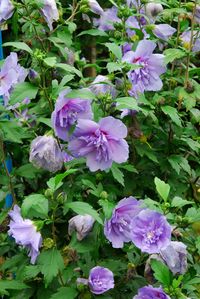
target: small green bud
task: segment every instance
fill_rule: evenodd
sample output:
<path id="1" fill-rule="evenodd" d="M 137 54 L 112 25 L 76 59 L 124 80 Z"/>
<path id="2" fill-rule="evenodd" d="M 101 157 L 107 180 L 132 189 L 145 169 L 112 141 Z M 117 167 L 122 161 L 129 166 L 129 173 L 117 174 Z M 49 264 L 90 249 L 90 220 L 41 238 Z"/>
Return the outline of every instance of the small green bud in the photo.
<path id="1" fill-rule="evenodd" d="M 45 197 L 50 198 L 52 198 L 54 193 L 49 187 L 45 192 L 45 194 L 44 192 Z"/>
<path id="2" fill-rule="evenodd" d="M 45 249 L 49 249 L 53 247 L 54 246 L 54 242 L 53 239 L 49 238 L 46 238 L 45 240 L 44 238 L 43 245 Z"/>
<path id="3" fill-rule="evenodd" d="M 106 191 L 102 191 L 100 195 L 100 198 L 103 199 L 107 199 L 108 197 L 108 193 Z"/>

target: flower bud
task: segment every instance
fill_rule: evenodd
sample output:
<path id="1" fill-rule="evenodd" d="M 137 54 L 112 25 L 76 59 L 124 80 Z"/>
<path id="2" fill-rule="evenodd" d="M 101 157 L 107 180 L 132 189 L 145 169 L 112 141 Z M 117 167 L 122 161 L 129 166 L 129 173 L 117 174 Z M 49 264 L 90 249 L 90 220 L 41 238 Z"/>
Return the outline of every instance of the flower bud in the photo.
<path id="1" fill-rule="evenodd" d="M 92 229 L 93 225 L 95 221 L 93 217 L 89 215 L 78 215 L 76 216 L 75 216 L 69 220 L 68 233 L 70 235 L 72 235 L 73 232 L 76 231 L 76 235 L 78 240 L 80 241 L 86 237 Z"/>
<path id="2" fill-rule="evenodd" d="M 151 2 L 147 4 L 146 7 L 146 12 L 147 16 L 151 18 L 155 18 L 157 15 L 163 11 L 163 7 L 162 5 L 158 3 Z"/>

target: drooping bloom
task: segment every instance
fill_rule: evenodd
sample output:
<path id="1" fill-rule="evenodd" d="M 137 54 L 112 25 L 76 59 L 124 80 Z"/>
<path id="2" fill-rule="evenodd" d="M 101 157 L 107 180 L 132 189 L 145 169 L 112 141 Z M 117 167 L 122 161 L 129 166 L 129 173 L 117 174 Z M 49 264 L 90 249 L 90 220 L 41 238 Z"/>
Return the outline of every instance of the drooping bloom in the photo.
<path id="1" fill-rule="evenodd" d="M 65 141 L 69 140 L 69 131 L 73 125 L 75 125 L 78 119 L 91 119 L 93 116 L 91 108 L 91 105 L 89 100 L 78 98 L 68 98 L 67 95 L 70 91 L 70 89 L 66 89 L 60 93 L 55 105 L 55 108 L 52 114 L 52 124 L 56 134 L 59 138 Z"/>
<path id="2" fill-rule="evenodd" d="M 12 52 L 11 53 L 11 54 L 6 58 L 4 63 L 0 70 L 0 96 L 4 96 L 4 104 L 7 105 L 8 103 L 9 98 L 13 88 L 17 83 L 20 83 L 24 81 L 28 73 L 25 69 L 18 64 L 18 58 L 16 53 Z"/>
<path id="3" fill-rule="evenodd" d="M 35 167 L 42 168 L 51 172 L 55 172 L 61 169 L 63 164 L 63 156 L 61 151 L 56 140 L 56 139 L 51 136 L 47 136 L 43 135 L 45 136 L 39 136 L 32 141 L 30 151 L 30 156 L 29 160 Z"/>
<path id="4" fill-rule="evenodd" d="M 155 288 L 149 285 L 149 286 L 144 287 L 139 289 L 139 290 L 137 295 L 132 298 L 134 299 L 170 299 L 170 297 L 165 293 L 161 287 L 157 288 Z"/>
<path id="5" fill-rule="evenodd" d="M 101 119 L 99 123 L 89 120 L 80 119 L 75 130 L 74 135 L 74 139 L 69 142 L 69 151 L 71 151 L 72 155 L 76 157 L 86 157 L 87 161 L 87 165 L 91 171 L 104 170 L 110 168 L 113 162 L 122 163 L 127 161 L 129 152 L 127 143 L 124 139 L 127 135 L 127 129 L 125 125 L 119 120 L 112 117 L 106 117 Z"/>
<path id="6" fill-rule="evenodd" d="M 86 237 L 92 229 L 93 226 L 95 221 L 93 217 L 89 215 L 78 215 L 73 217 L 69 220 L 68 233 L 70 235 L 72 235 L 73 232 L 76 231 L 77 239 L 80 241 Z"/>
<path id="7" fill-rule="evenodd" d="M 146 12 L 146 15 L 151 19 L 155 19 L 159 13 L 161 13 L 163 10 L 163 6 L 159 3 L 149 2 L 151 3 L 146 4 L 145 8 Z"/>
<path id="8" fill-rule="evenodd" d="M 121 23 L 121 21 L 119 17 L 117 16 L 118 10 L 117 8 L 113 6 L 114 7 L 105 10 L 101 15 L 99 19 L 94 19 L 94 25 L 100 30 L 106 31 L 110 30 L 114 30 L 114 23 Z"/>
<path id="9" fill-rule="evenodd" d="M 22 210 L 16 204 L 13 209 L 9 213 L 10 218 L 11 216 L 11 220 L 9 224 L 9 228 L 8 234 L 14 238 L 17 244 L 27 248 L 28 252 L 29 252 L 28 256 L 31 257 L 31 263 L 34 264 L 39 254 L 39 248 L 41 247 L 42 243 L 42 239 L 41 234 L 37 231 L 36 227 L 33 222 L 29 219 L 23 219 L 20 212 Z"/>
<path id="10" fill-rule="evenodd" d="M 176 29 L 171 26 L 167 24 L 158 24 L 157 26 L 156 24 L 153 30 L 154 35 L 159 38 L 165 41 L 167 41 L 176 31 Z"/>
<path id="11" fill-rule="evenodd" d="M 11 18 L 12 15 L 14 10 L 14 7 L 11 1 L 9 0 L 1 0 L 0 3 L 0 24 L 4 23 L 4 22 L 10 18 Z"/>
<path id="12" fill-rule="evenodd" d="M 107 76 L 98 75 L 95 79 L 90 86 L 90 90 L 97 96 L 105 95 L 106 94 L 111 95 L 112 98 L 115 98 L 117 94 L 117 92 L 115 88 L 109 80 Z"/>
<path id="13" fill-rule="evenodd" d="M 112 243 L 112 247 L 115 248 L 123 248 L 124 242 L 128 242 L 131 241 L 132 237 L 132 231 L 134 228 L 132 224 L 133 220 L 134 217 L 142 210 L 141 201 L 137 201 L 136 199 L 132 197 L 128 197 L 121 200 L 117 205 L 113 211 L 111 219 L 110 219 L 105 222 L 104 229 L 104 233 L 107 239 Z"/>
<path id="14" fill-rule="evenodd" d="M 132 240 L 135 245 L 136 246 L 141 249 L 142 252 L 153 253 L 159 253 L 161 249 L 169 245 L 171 237 L 171 227 L 164 216 L 158 212 L 147 209 L 142 211 L 135 217 L 134 216 L 132 224 L 134 228 L 132 232 Z"/>
<path id="15" fill-rule="evenodd" d="M 184 31 L 180 37 L 180 39 L 183 45 L 186 49 L 189 49 L 190 48 L 191 36 L 191 32 L 189 29 L 188 31 Z M 194 33 L 193 38 L 192 51 L 195 52 L 199 52 L 200 50 L 200 35 L 198 31 L 194 30 L 193 35 Z"/>
<path id="16" fill-rule="evenodd" d="M 41 10 L 42 13 L 47 23 L 50 30 L 53 30 L 53 25 L 52 27 L 53 21 L 57 21 L 59 18 L 59 14 L 55 0 L 42 0 L 43 2 L 43 6 Z"/>
<path id="17" fill-rule="evenodd" d="M 96 0 L 88 0 L 88 5 L 89 3 L 90 10 L 96 14 L 100 15 L 103 14 L 104 11 L 103 10 L 99 4 Z"/>
<path id="18" fill-rule="evenodd" d="M 97 266 L 91 269 L 90 272 L 88 280 L 89 287 L 92 293 L 96 294 L 97 295 L 102 294 L 111 289 L 114 288 L 114 277 L 112 271 L 109 270 L 109 269 Z"/>
<path id="19" fill-rule="evenodd" d="M 165 248 L 161 249 L 160 253 L 162 255 L 161 256 L 173 274 L 183 274 L 186 272 L 187 268 L 187 254 L 186 245 L 181 242 L 174 241 L 170 241 L 172 242 Z"/>
<path id="20" fill-rule="evenodd" d="M 135 52 L 131 51 L 127 52 L 123 57 L 123 61 L 135 64 L 139 66 L 139 68 L 132 70 L 128 72 L 128 78 L 132 84 L 132 88 L 129 92 L 129 94 L 137 97 L 139 93 L 143 93 L 145 91 L 156 91 L 162 88 L 163 84 L 159 76 L 166 71 L 166 67 L 164 63 L 164 55 L 160 54 L 153 54 L 154 49 L 156 48 L 156 44 L 154 42 L 147 40 L 143 40 L 139 42 L 139 43 Z"/>

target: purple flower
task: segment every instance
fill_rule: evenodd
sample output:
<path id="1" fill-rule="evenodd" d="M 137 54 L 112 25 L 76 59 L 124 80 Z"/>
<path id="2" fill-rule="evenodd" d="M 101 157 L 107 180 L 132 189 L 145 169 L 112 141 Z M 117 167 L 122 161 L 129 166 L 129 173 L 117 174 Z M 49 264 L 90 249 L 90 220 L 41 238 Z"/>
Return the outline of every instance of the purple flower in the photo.
<path id="1" fill-rule="evenodd" d="M 165 293 L 161 287 L 157 288 L 155 288 L 149 285 L 149 286 L 144 287 L 139 289 L 138 294 L 132 299 L 170 299 L 170 297 Z"/>
<path id="2" fill-rule="evenodd" d="M 103 10 L 99 4 L 96 0 L 88 0 L 88 3 L 91 10 L 93 12 L 96 14 L 100 15 L 103 14 L 104 11 Z"/>
<path id="3" fill-rule="evenodd" d="M 141 5 L 141 0 L 126 0 L 128 7 L 134 6 L 137 10 Z"/>
<path id="4" fill-rule="evenodd" d="M 132 230 L 134 230 L 134 228 L 132 224 L 133 219 L 142 209 L 141 205 L 141 201 L 137 201 L 136 199 L 132 197 L 128 197 L 121 200 L 117 205 L 113 211 L 111 219 L 110 219 L 105 222 L 104 229 L 104 233 L 107 239 L 112 243 L 112 247 L 115 248 L 123 248 L 124 244 L 124 242 L 128 242 L 131 241 L 132 237 Z"/>
<path id="5" fill-rule="evenodd" d="M 127 28 L 126 30 L 127 34 L 133 41 L 138 39 L 137 32 L 133 29 L 137 29 L 141 31 L 141 27 L 139 23 L 137 18 L 133 16 L 131 16 L 127 19 L 126 24 L 126 28 Z M 143 28 L 142 31 L 144 35 L 145 39 L 146 38 L 149 36 Z"/>
<path id="6" fill-rule="evenodd" d="M 185 31 L 185 33 L 184 31 L 180 37 L 181 41 L 182 41 L 183 45 L 186 49 L 189 49 L 190 47 L 191 35 L 191 31 Z M 198 31 L 194 31 L 193 42 L 192 51 L 195 52 L 199 52 L 200 50 L 200 35 Z"/>
<path id="7" fill-rule="evenodd" d="M 132 232 L 132 240 L 135 245 L 136 246 L 141 249 L 142 252 L 153 253 L 159 253 L 161 249 L 169 245 L 171 236 L 171 227 L 164 216 L 158 212 L 147 209 L 140 212 L 133 220 L 132 224 L 134 228 Z"/>
<path id="8" fill-rule="evenodd" d="M 99 123 L 95 123 L 94 121 L 81 119 L 79 120 L 76 128 L 74 134 L 74 139 L 69 142 L 69 149 L 73 156 L 80 157 L 86 157 L 87 161 L 87 165 L 91 171 L 103 170 L 107 169 L 111 167 L 113 161 L 120 163 L 127 161 L 129 151 L 127 142 L 123 139 L 127 136 L 127 129 L 125 125 L 119 120 L 112 117 L 106 117 L 101 119 Z"/>
<path id="9" fill-rule="evenodd" d="M 132 50 L 132 45 L 129 43 L 124 43 L 126 44 L 122 45 L 122 49 L 123 55 L 128 52 Z"/>
<path id="10" fill-rule="evenodd" d="M 106 76 L 98 75 L 92 83 L 89 88 L 96 96 L 100 96 L 106 94 L 110 94 L 112 98 L 115 98 L 117 94 L 117 92 L 115 88 Z M 105 85 L 104 83 L 105 81 Z"/>
<path id="11" fill-rule="evenodd" d="M 196 23 L 200 24 L 200 7 L 198 4 L 196 7 L 194 18 L 195 16 L 195 19 Z"/>
<path id="12" fill-rule="evenodd" d="M 14 86 L 18 83 L 20 83 L 24 81 L 28 73 L 25 69 L 18 64 L 18 58 L 16 53 L 12 52 L 5 60 L 5 61 L 3 65 L 0 70 L 0 95 L 4 96 L 4 104 L 7 105 L 10 97 L 10 93 L 11 93 Z"/>
<path id="13" fill-rule="evenodd" d="M 43 0 L 43 9 L 42 7 L 41 11 L 47 23 L 50 30 L 50 31 L 53 30 L 53 26 L 52 25 L 53 21 L 57 21 L 59 18 L 59 14 L 55 0 Z"/>
<path id="14" fill-rule="evenodd" d="M 154 35 L 159 38 L 166 41 L 176 32 L 176 29 L 167 24 L 158 24 L 160 25 L 155 25 L 155 28 L 153 30 Z"/>
<path id="15" fill-rule="evenodd" d="M 181 242 L 174 241 L 170 241 L 172 242 L 165 248 L 161 249 L 160 253 L 162 255 L 161 256 L 173 274 L 183 274 L 186 272 L 187 268 L 187 254 L 186 245 Z"/>
<path id="16" fill-rule="evenodd" d="M 10 18 L 11 18 L 12 15 L 14 10 L 14 7 L 11 1 L 9 0 L 1 0 L 0 3 L 0 24 L 4 23 L 4 22 Z"/>
<path id="17" fill-rule="evenodd" d="M 114 30 L 114 23 L 121 23 L 121 21 L 118 17 L 117 15 L 118 11 L 116 7 L 112 6 L 114 7 L 105 10 L 101 15 L 99 19 L 94 19 L 94 25 L 100 30 L 106 31 L 110 30 Z"/>
<path id="18" fill-rule="evenodd" d="M 68 233 L 70 236 L 75 230 L 77 233 L 77 239 L 80 241 L 86 237 L 92 229 L 93 226 L 95 221 L 93 217 L 89 215 L 78 215 L 73 217 L 69 220 Z"/>
<path id="19" fill-rule="evenodd" d="M 40 136 L 34 139 L 31 144 L 30 152 L 30 156 L 29 160 L 35 167 L 42 168 L 51 172 L 55 172 L 61 169 L 63 164 L 63 156 L 61 151 L 56 140 L 56 139 L 51 136 L 47 136 L 43 135 L 45 136 Z"/>
<path id="20" fill-rule="evenodd" d="M 128 72 L 128 78 L 132 84 L 132 88 L 129 94 L 137 97 L 139 93 L 143 93 L 145 91 L 156 91 L 162 88 L 163 84 L 159 76 L 167 70 L 164 64 L 164 55 L 160 54 L 153 54 L 154 49 L 156 48 L 156 44 L 154 42 L 147 40 L 143 40 L 139 42 L 139 43 L 135 52 L 131 51 L 127 52 L 123 57 L 123 61 L 135 64 L 139 66 L 139 68 Z"/>
<path id="21" fill-rule="evenodd" d="M 90 101 L 88 100 L 77 98 L 67 98 L 67 95 L 70 91 L 70 89 L 66 89 L 60 93 L 58 98 L 56 102 L 55 108 L 52 114 L 52 124 L 56 134 L 59 138 L 65 141 L 69 140 L 69 130 L 73 127 L 71 126 L 75 125 L 78 119 L 91 119 L 93 116 Z"/>
<path id="22" fill-rule="evenodd" d="M 13 209 L 9 213 L 9 215 L 12 219 L 9 224 L 9 228 L 8 234 L 14 238 L 17 244 L 27 248 L 28 252 L 29 252 L 28 256 L 31 257 L 31 263 L 34 264 L 39 254 L 39 248 L 41 247 L 42 243 L 42 239 L 41 235 L 37 230 L 34 224 L 31 220 L 27 219 L 23 219 L 20 212 L 21 210 L 16 204 Z"/>
<path id="23" fill-rule="evenodd" d="M 149 3 L 145 6 L 146 14 L 150 19 L 155 19 L 157 15 L 163 11 L 163 7 L 160 3 L 156 3 L 152 2 L 150 3 Z"/>
<path id="24" fill-rule="evenodd" d="M 114 288 L 114 279 L 112 271 L 109 270 L 109 269 L 97 266 L 91 269 L 89 275 L 88 282 L 91 292 L 97 295 L 101 294 L 113 288 Z"/>

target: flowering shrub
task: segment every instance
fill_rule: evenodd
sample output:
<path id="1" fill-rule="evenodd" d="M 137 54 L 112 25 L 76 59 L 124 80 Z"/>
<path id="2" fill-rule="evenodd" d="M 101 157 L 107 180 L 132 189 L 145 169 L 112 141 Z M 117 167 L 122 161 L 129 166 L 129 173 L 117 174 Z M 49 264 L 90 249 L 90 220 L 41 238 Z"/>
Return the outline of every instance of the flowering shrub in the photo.
<path id="1" fill-rule="evenodd" d="M 200 299 L 200 269 L 199 265 L 200 243 L 200 178 L 199 155 L 200 151 L 199 134 L 200 114 L 199 110 L 200 92 L 199 70 L 200 36 L 200 2 L 179 0 L 145 1 L 141 0 L 68 0 L 0 0 L 0 22 L 2 29 L 8 27 L 3 34 L 5 60 L 0 61 L 0 94 L 2 104 L 0 108 L 0 292 L 1 298 L 76 299 L 100 298 L 105 299 Z"/>

